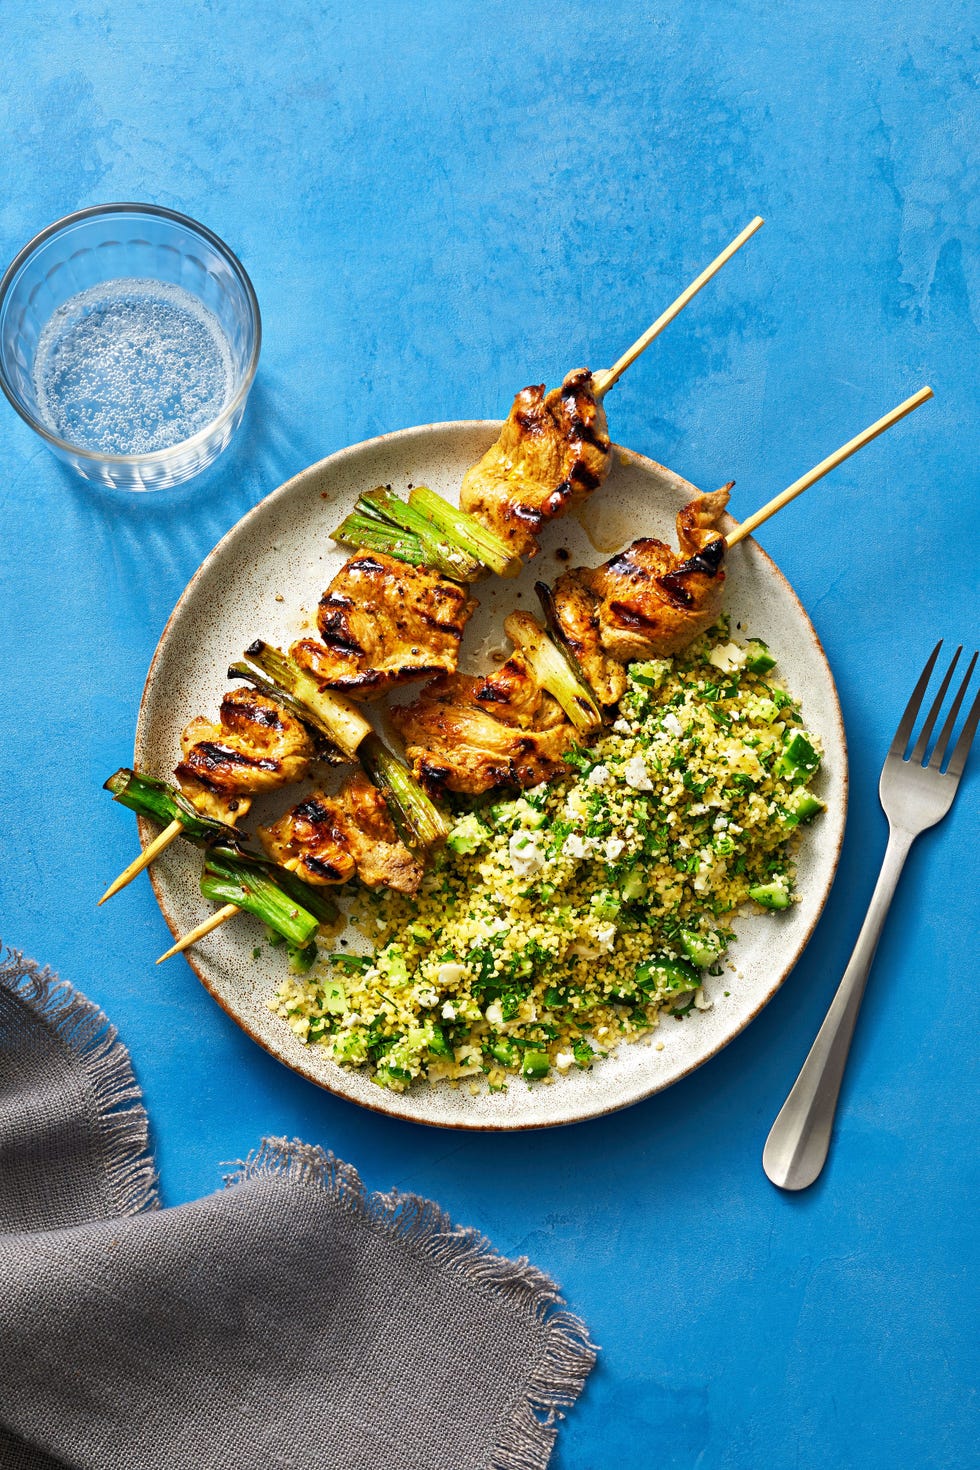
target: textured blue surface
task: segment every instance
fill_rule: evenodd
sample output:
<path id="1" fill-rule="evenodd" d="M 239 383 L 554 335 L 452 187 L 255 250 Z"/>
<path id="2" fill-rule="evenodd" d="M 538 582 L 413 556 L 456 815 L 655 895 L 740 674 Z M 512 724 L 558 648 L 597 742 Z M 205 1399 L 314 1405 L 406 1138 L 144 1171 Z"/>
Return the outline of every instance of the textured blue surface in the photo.
<path id="1" fill-rule="evenodd" d="M 517 7 L 497 2 L 319 4 L 45 3 L 6 12 L 0 257 L 68 210 L 116 198 L 166 203 L 205 221 L 239 252 L 257 288 L 266 325 L 263 358 L 241 436 L 201 482 L 147 498 L 95 494 L 60 468 L 13 413 L 0 404 L 3 937 L 66 974 L 109 1012 L 131 1048 L 152 1117 L 166 1201 L 176 1203 L 216 1187 L 219 1161 L 242 1157 L 264 1132 L 303 1136 L 356 1163 L 371 1186 L 418 1190 L 555 1275 L 603 1348 L 599 1367 L 559 1439 L 560 1468 L 959 1467 L 974 1462 L 970 1391 L 976 1279 L 969 1232 L 974 1185 L 977 760 L 951 817 L 914 850 L 878 960 L 849 1071 L 835 1152 L 821 1182 L 801 1198 L 779 1195 L 760 1172 L 761 1146 L 846 962 L 885 842 L 876 773 L 911 681 L 936 637 L 975 640 L 980 276 L 976 80 L 979 59 L 966 0 L 779 5 L 753 0 Z M 336 448 L 406 424 L 503 414 L 518 386 L 609 362 L 756 211 L 768 226 L 626 377 L 609 404 L 614 437 L 709 488 L 735 477 L 734 513 L 743 515 L 925 380 L 938 398 L 759 532 L 809 609 L 838 680 L 851 750 L 852 808 L 838 881 L 812 945 L 780 996 L 724 1054 L 663 1096 L 594 1124 L 523 1137 L 453 1136 L 371 1116 L 296 1079 L 241 1035 L 179 962 L 152 968 L 168 936 L 145 879 L 96 914 L 93 903 L 132 845 L 132 831 L 99 787 L 130 754 L 138 696 L 157 637 L 186 580 L 220 534 L 282 479 Z"/>

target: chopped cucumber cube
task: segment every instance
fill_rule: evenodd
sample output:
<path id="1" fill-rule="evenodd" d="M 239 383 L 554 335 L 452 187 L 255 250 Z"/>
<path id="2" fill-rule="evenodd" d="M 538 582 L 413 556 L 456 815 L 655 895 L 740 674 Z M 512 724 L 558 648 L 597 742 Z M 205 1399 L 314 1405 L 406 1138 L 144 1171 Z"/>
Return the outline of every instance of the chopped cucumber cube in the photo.
<path id="1" fill-rule="evenodd" d="M 669 993 L 692 991 L 700 986 L 701 978 L 697 969 L 687 961 L 676 958 L 651 958 L 641 963 L 636 969 L 635 980 L 638 987 L 644 992 L 659 991 Z"/>
<path id="2" fill-rule="evenodd" d="M 785 746 L 783 752 L 775 766 L 775 774 L 791 780 L 797 780 L 813 774 L 820 764 L 820 757 L 808 738 L 800 732 L 795 732 Z"/>
<path id="3" fill-rule="evenodd" d="M 679 936 L 682 947 L 692 963 L 700 969 L 708 968 L 716 962 L 724 950 L 724 944 L 717 934 L 704 935 L 690 930 L 682 929 Z"/>
<path id="4" fill-rule="evenodd" d="M 527 1078 L 539 1079 L 547 1075 L 550 1070 L 550 1062 L 547 1052 L 533 1050 L 529 1050 L 524 1053 L 521 1069 L 521 1075 Z"/>
<path id="5" fill-rule="evenodd" d="M 748 889 L 749 896 L 762 906 L 772 910 L 784 910 L 789 906 L 790 900 L 789 892 L 785 883 L 778 880 L 766 884 L 754 886 Z"/>
<path id="6" fill-rule="evenodd" d="M 468 855 L 478 850 L 488 840 L 489 834 L 486 828 L 478 819 L 474 813 L 468 813 L 452 826 L 447 841 L 448 848 L 459 855 Z"/>
<path id="7" fill-rule="evenodd" d="M 793 826 L 810 821 L 816 815 L 825 808 L 825 804 L 804 787 L 799 787 L 791 793 L 784 805 L 784 820 L 788 826 Z"/>
<path id="8" fill-rule="evenodd" d="M 325 1009 L 332 1014 L 342 1015 L 347 1013 L 348 1007 L 346 993 L 342 983 L 335 981 L 325 981 L 322 986 Z"/>
<path id="9" fill-rule="evenodd" d="M 745 666 L 749 671 L 757 673 L 766 673 L 775 666 L 776 661 L 763 641 L 757 639 L 753 639 L 747 644 Z"/>

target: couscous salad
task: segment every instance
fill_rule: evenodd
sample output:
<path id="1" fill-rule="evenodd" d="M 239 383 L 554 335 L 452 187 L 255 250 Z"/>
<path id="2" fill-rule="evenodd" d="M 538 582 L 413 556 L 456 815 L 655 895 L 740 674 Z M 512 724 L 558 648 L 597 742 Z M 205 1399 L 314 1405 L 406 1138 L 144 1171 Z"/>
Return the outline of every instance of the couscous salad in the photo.
<path id="1" fill-rule="evenodd" d="M 814 789 L 821 749 L 763 642 L 736 634 L 724 616 L 679 655 L 629 664 L 626 690 L 600 738 L 566 753 L 566 774 L 514 797 L 456 797 L 450 839 L 413 896 L 361 887 L 354 898 L 349 919 L 371 942 L 366 954 L 343 941 L 308 974 L 287 977 L 270 1003 L 301 1040 L 345 1066 L 367 1068 L 378 1084 L 400 1091 L 421 1080 L 503 1089 L 516 1077 L 537 1083 L 594 1064 L 622 1041 L 649 1034 L 666 1014 L 681 1017 L 710 1005 L 701 986 L 706 974 L 721 974 L 735 912 L 744 904 L 777 916 L 793 902 L 794 852 L 801 828 L 824 807 Z"/>

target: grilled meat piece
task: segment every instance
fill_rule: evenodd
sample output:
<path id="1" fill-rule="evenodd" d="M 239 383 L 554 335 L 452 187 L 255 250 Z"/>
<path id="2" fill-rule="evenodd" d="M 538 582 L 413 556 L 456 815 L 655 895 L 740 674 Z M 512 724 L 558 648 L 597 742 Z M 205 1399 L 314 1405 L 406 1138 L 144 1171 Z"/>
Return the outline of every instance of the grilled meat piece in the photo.
<path id="1" fill-rule="evenodd" d="M 680 511 L 676 520 L 681 556 L 657 539 L 640 539 L 597 569 L 577 569 L 574 576 L 598 598 L 597 614 L 602 647 L 620 662 L 675 654 L 714 622 L 720 609 L 725 574 L 723 567 L 726 543 L 717 526 L 726 505 L 730 486 L 696 498 Z"/>
<path id="2" fill-rule="evenodd" d="M 323 643 L 310 639 L 299 640 L 290 651 L 293 658 L 324 686 L 343 691 L 356 699 L 375 699 L 393 687 L 418 678 L 455 671 L 463 628 L 478 604 L 458 584 L 425 567 L 415 567 L 381 553 L 359 552 L 338 572 L 321 599 L 316 619 Z"/>
<path id="3" fill-rule="evenodd" d="M 543 385 L 527 387 L 518 393 L 498 439 L 463 479 L 459 505 L 506 541 L 516 555 L 535 556 L 539 549 L 536 537 L 546 523 L 583 501 L 606 477 L 611 466 L 611 447 L 602 406 L 596 399 L 592 375 L 586 368 L 569 373 L 561 387 L 546 394 Z"/>
<path id="4" fill-rule="evenodd" d="M 614 706 L 626 690 L 626 676 L 622 663 L 604 651 L 601 641 L 597 600 L 590 590 L 580 581 L 578 571 L 569 571 L 560 578 L 553 589 L 554 610 L 560 627 L 586 681 L 601 704 Z"/>
<path id="5" fill-rule="evenodd" d="M 247 687 L 227 692 L 222 701 L 217 724 L 200 715 L 191 720 L 181 735 L 182 761 L 174 771 L 183 793 L 205 814 L 233 823 L 247 812 L 254 794 L 283 786 L 306 776 L 315 751 L 313 740 L 303 725 L 268 697 Z"/>
<path id="6" fill-rule="evenodd" d="M 399 839 L 381 794 L 362 773 L 356 773 L 347 778 L 334 799 L 316 791 L 270 826 L 259 829 L 258 835 L 269 857 L 311 884 L 326 885 L 344 883 L 356 874 L 370 887 L 383 885 L 404 893 L 417 892 L 424 868 Z"/>
<path id="7" fill-rule="evenodd" d="M 391 709 L 391 719 L 406 743 L 408 757 L 420 781 L 432 791 L 446 790 L 476 795 L 499 786 L 529 787 L 552 778 L 563 767 L 562 756 L 577 743 L 576 733 L 554 700 L 535 687 L 534 707 L 522 686 L 522 703 L 511 703 L 508 710 L 509 723 L 490 712 L 508 708 L 506 702 L 490 696 L 513 689 L 514 673 L 510 669 L 499 686 L 493 687 L 494 676 L 484 679 L 461 675 L 435 680 L 413 704 Z M 518 662 L 516 654 L 500 672 Z"/>

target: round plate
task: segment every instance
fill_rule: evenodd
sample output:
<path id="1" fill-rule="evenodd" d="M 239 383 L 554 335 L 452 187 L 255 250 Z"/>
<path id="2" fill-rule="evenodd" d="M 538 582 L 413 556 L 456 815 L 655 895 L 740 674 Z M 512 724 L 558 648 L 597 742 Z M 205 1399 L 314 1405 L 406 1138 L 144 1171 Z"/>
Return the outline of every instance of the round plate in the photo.
<path id="1" fill-rule="evenodd" d="M 782 915 L 740 915 L 731 954 L 737 970 L 705 983 L 713 1008 L 659 1026 L 650 1043 L 623 1044 L 615 1056 L 541 1086 L 514 1079 L 506 1092 L 471 1096 L 467 1087 L 417 1085 L 404 1095 L 388 1092 L 363 1073 L 337 1067 L 320 1049 L 305 1047 L 268 1007 L 268 999 L 284 971 L 283 952 L 262 944 L 258 922 L 243 916 L 224 925 L 186 956 L 205 987 L 250 1036 L 285 1064 L 317 1084 L 369 1108 L 427 1124 L 472 1129 L 514 1129 L 569 1123 L 621 1108 L 666 1087 L 707 1060 L 742 1030 L 779 988 L 805 947 L 830 891 L 843 838 L 847 793 L 845 737 L 834 683 L 818 638 L 794 592 L 775 565 L 750 538 L 731 550 L 725 605 L 737 630 L 764 638 L 779 661 L 777 671 L 802 703 L 806 724 L 822 739 L 825 755 L 818 790 L 828 809 L 806 832 L 798 864 L 800 901 Z M 191 716 L 216 710 L 227 684 L 226 669 L 257 635 L 284 647 L 311 627 L 320 595 L 348 554 L 329 537 L 361 491 L 383 483 L 404 494 L 411 485 L 426 484 L 455 502 L 464 472 L 492 443 L 501 428 L 496 422 L 472 421 L 425 426 L 393 433 L 344 450 L 299 473 L 244 516 L 209 555 L 186 589 L 163 633 L 149 672 L 138 718 L 135 767 L 167 778 L 179 758 L 179 733 Z M 489 578 L 475 588 L 482 604 L 466 631 L 462 668 L 473 672 L 490 668 L 490 651 L 505 648 L 502 619 L 516 605 L 536 610 L 535 579 L 554 580 L 565 564 L 596 563 L 641 534 L 673 542 L 675 513 L 696 491 L 689 483 L 645 457 L 617 448 L 611 475 L 578 519 L 566 518 L 545 532 L 542 552 L 515 582 Z M 175 936 L 200 923 L 206 909 L 198 888 L 201 855 L 188 844 L 177 843 L 154 864 L 151 877 L 162 911 Z M 286 805 L 280 792 L 252 809 L 265 821 Z M 141 823 L 144 843 L 155 830 Z M 567 548 L 568 563 L 555 556 Z"/>

